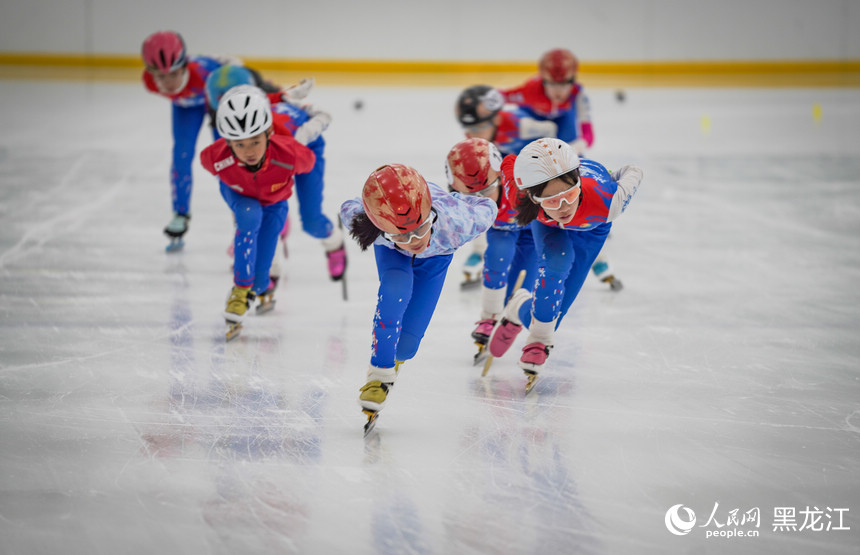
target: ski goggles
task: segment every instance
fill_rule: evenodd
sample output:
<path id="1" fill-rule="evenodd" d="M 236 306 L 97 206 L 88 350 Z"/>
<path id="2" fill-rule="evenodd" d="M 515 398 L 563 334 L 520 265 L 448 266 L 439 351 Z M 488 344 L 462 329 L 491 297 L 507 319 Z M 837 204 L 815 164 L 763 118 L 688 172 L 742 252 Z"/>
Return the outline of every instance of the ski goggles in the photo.
<path id="1" fill-rule="evenodd" d="M 408 232 L 394 234 L 383 232 L 383 236 L 391 242 L 405 244 L 409 243 L 415 239 L 422 239 L 429 233 L 436 218 L 436 213 L 431 211 L 430 217 L 415 229 Z"/>
<path id="2" fill-rule="evenodd" d="M 581 192 L 581 187 L 579 181 L 577 184 L 562 192 L 546 197 L 540 197 L 532 195 L 531 198 L 543 208 L 551 210 L 560 210 L 564 202 L 572 206 L 576 202 Z"/>
<path id="3" fill-rule="evenodd" d="M 501 177 L 497 177 L 492 183 L 482 190 L 469 193 L 470 196 L 489 197 L 495 189 L 499 186 Z"/>
<path id="4" fill-rule="evenodd" d="M 557 87 L 561 88 L 562 87 L 572 86 L 575 81 L 574 77 L 566 80 L 561 81 L 547 80 L 543 80 L 544 86 Z"/>

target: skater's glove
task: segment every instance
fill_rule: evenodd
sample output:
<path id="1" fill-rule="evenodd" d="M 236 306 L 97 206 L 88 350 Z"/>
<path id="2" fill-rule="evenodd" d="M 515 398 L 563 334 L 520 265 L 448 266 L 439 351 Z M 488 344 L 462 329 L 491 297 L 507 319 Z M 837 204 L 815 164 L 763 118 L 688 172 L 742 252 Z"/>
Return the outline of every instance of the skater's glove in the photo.
<path id="1" fill-rule="evenodd" d="M 303 79 L 296 85 L 294 85 L 283 90 L 281 96 L 283 101 L 296 104 L 307 96 L 312 88 L 314 87 L 315 82 L 313 77 Z"/>
<path id="2" fill-rule="evenodd" d="M 643 177 L 643 172 L 639 167 L 631 165 L 626 165 L 615 171 L 610 174 L 615 181 L 626 188 L 638 188 L 639 185 Z"/>
<path id="3" fill-rule="evenodd" d="M 520 119 L 519 124 L 519 130 L 520 138 L 525 139 L 536 139 L 546 137 L 557 137 L 557 125 L 553 121 L 545 120 L 538 120 L 531 118 L 525 117 Z"/>
<path id="4" fill-rule="evenodd" d="M 309 105 L 304 108 L 312 117 L 295 131 L 294 138 L 303 145 L 307 145 L 317 139 L 327 128 L 331 121 L 331 116 L 326 112 L 314 108 Z"/>

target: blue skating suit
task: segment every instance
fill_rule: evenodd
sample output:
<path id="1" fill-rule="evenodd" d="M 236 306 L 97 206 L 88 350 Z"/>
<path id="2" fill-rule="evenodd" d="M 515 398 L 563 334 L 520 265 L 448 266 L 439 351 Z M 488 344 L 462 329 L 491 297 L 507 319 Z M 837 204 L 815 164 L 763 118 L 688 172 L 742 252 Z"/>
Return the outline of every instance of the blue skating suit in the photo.
<path id="1" fill-rule="evenodd" d="M 428 183 L 432 200 L 432 208 L 436 214 L 428 247 L 421 254 L 414 255 L 400 249 L 382 235 L 373 243 L 380 283 L 377 304 L 373 322 L 373 342 L 371 364 L 380 368 L 392 368 L 396 361 L 409 360 L 415 356 L 436 306 L 453 253 L 460 247 L 488 229 L 496 217 L 497 205 L 488 198 L 464 196 L 457 193 L 449 193 L 433 183 Z M 344 202 L 341 208 L 341 217 L 345 227 L 351 229 L 353 217 L 364 210 L 360 198 Z"/>

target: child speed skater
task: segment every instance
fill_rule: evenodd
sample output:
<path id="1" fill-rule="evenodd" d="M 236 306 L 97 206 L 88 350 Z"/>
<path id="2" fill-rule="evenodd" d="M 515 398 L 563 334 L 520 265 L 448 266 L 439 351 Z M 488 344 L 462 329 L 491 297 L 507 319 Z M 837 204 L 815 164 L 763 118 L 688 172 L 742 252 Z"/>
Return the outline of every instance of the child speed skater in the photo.
<path id="1" fill-rule="evenodd" d="M 201 163 L 206 170 L 219 178 L 221 193 L 233 213 L 236 224 L 234 244 L 234 284 L 223 315 L 229 326 L 227 340 L 237 335 L 248 310 L 258 294 L 262 301 L 258 311 L 268 310 L 273 304 L 274 283 L 270 279 L 269 270 L 288 211 L 287 199 L 291 196 L 294 176 L 312 171 L 315 160 L 313 152 L 289 135 L 277 135 L 273 133 L 273 116 L 268 98 L 258 87 L 244 85 L 228 90 L 221 99 L 216 114 L 216 125 L 222 138 L 201 151 Z"/>
<path id="2" fill-rule="evenodd" d="M 499 357 L 505 354 L 523 327 L 529 328 L 529 333 L 519 364 L 528 376 L 527 391 L 531 389 L 555 342 L 554 334 L 581 289 L 590 267 L 603 245 L 615 219 L 622 214 L 639 187 L 642 179 L 642 169 L 628 164 L 613 173 L 593 160 L 579 158 L 572 146 L 560 139 L 544 138 L 528 144 L 514 160 L 513 175 L 517 190 L 510 190 L 511 200 L 517 209 L 517 223 L 531 226 L 538 259 L 538 276 L 531 290 L 521 289 L 514 292 L 489 340 L 488 348 L 492 356 Z"/>
<path id="3" fill-rule="evenodd" d="M 170 176 L 173 216 L 163 231 L 170 239 L 167 251 L 179 250 L 183 245 L 182 237 L 188 229 L 192 188 L 192 167 L 197 139 L 207 112 L 204 90 L 206 80 L 210 73 L 227 63 L 242 65 L 238 59 L 206 56 L 188 56 L 184 40 L 179 33 L 172 31 L 159 31 L 147 36 L 142 45 L 141 53 L 145 68 L 142 77 L 146 90 L 167 98 L 172 102 L 171 123 L 173 142 Z M 213 126 L 213 140 L 218 138 Z"/>
<path id="4" fill-rule="evenodd" d="M 385 404 L 401 363 L 415 356 L 436 307 L 453 254 L 460 247 L 488 229 L 496 217 L 497 207 L 491 199 L 447 192 L 435 184 L 428 183 L 415 168 L 400 164 L 389 164 L 381 167 L 370 174 L 363 187 L 361 197 L 344 202 L 341 207 L 341 217 L 344 224 L 363 251 L 373 246 L 380 283 L 373 323 L 373 343 L 366 384 L 360 389 L 359 403 L 368 418 L 368 426 L 372 426 L 378 413 Z"/>
<path id="5" fill-rule="evenodd" d="M 487 355 L 486 344 L 521 271 L 526 271 L 523 283 L 530 287 L 536 278 L 537 262 L 534 243 L 530 226 L 522 226 L 516 222 L 517 212 L 510 199 L 516 199 L 516 194 L 510 194 L 511 189 L 516 190 L 513 180 L 513 165 L 515 157 L 511 155 L 503 161 L 502 156 L 494 144 L 484 139 L 474 138 L 458 142 L 449 152 L 446 162 L 446 174 L 451 188 L 465 195 L 475 195 L 491 199 L 498 206 L 498 214 L 492 226 L 486 233 L 487 245 L 483 263 L 481 314 L 471 335 L 479 349 L 474 359 L 476 365 Z"/>
<path id="6" fill-rule="evenodd" d="M 322 211 L 325 169 L 326 165 L 325 150 L 326 144 L 323 134 L 332 120 L 329 114 L 313 105 L 302 101 L 313 86 L 313 79 L 306 79 L 298 86 L 268 94 L 272 109 L 274 133 L 292 136 L 315 153 L 315 164 L 310 172 L 296 175 L 295 186 L 303 230 L 313 237 L 319 239 L 326 255 L 329 276 L 334 282 L 342 279 L 346 270 L 347 260 L 342 231 Z M 214 112 L 220 99 L 226 91 L 240 85 L 257 85 L 261 78 L 250 68 L 226 65 L 211 73 L 206 83 L 206 92 L 209 104 Z M 285 239 L 288 222 L 280 234 L 281 241 Z M 281 274 L 273 269 L 273 279 Z"/>

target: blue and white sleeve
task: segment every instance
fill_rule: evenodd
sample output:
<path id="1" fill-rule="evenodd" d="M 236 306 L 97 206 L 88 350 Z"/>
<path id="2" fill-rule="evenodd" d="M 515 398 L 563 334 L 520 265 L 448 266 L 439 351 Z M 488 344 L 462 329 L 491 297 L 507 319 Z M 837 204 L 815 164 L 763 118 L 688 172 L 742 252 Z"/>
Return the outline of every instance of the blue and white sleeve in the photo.
<path id="1" fill-rule="evenodd" d="M 352 231 L 352 221 L 357 214 L 365 211 L 359 198 L 354 199 L 348 200 L 342 203 L 340 210 L 340 217 L 344 226 L 348 231 Z"/>
<path id="2" fill-rule="evenodd" d="M 630 201 L 637 191 L 643 178 L 643 172 L 638 166 L 627 165 L 612 173 L 612 177 L 617 183 L 618 187 L 612 199 L 607 217 L 607 221 L 612 221 L 623 213 Z"/>

